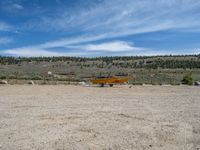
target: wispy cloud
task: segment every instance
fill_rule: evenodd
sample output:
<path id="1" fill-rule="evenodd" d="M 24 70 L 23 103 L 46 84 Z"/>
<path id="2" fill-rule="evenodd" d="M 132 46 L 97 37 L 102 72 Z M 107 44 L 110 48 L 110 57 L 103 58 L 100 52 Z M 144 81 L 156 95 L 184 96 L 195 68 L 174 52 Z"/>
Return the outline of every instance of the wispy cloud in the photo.
<path id="1" fill-rule="evenodd" d="M 104 52 L 112 52 L 113 54 L 114 55 L 118 53 L 125 52 L 134 52 L 140 50 L 145 50 L 145 48 L 135 47 L 134 47 L 132 43 L 128 42 L 120 41 L 112 41 L 114 42 L 109 42 L 97 44 L 90 44 L 76 45 L 72 45 L 71 46 L 72 42 L 69 44 L 63 43 L 63 45 L 58 44 L 60 45 L 58 46 L 65 48 L 65 50 L 60 52 L 56 52 L 51 50 L 52 48 L 56 48 L 57 46 L 57 44 L 50 45 L 46 44 L 45 45 L 41 45 L 26 47 L 11 49 L 4 50 L 3 53 L 8 55 L 19 56 L 44 56 L 88 56 L 100 55 L 104 55 Z"/>
<path id="2" fill-rule="evenodd" d="M 55 56 L 79 56 L 84 57 L 105 56 L 145 56 L 166 55 L 176 55 L 181 54 L 182 48 L 181 50 L 179 49 L 168 51 L 160 49 L 159 50 L 140 47 L 136 47 L 129 43 L 123 42 L 122 41 L 118 42 L 114 41 L 115 42 L 96 44 L 86 44 L 73 46 L 69 45 L 65 45 L 66 49 L 67 50 L 59 51 L 53 51 L 50 49 L 55 47 L 49 46 L 49 48 L 46 44 L 46 48 L 42 48 L 42 45 L 25 47 L 20 48 L 10 49 L 5 50 L 0 53 L 2 55 L 7 55 L 14 56 L 19 57 L 17 56 L 27 57 L 31 57 L 46 56 L 50 57 Z M 188 48 L 184 54 L 198 54 L 200 53 L 199 49 L 193 50 L 189 49 Z"/>
<path id="3" fill-rule="evenodd" d="M 11 27 L 11 26 L 3 22 L 0 22 L 0 31 L 6 31 L 10 29 Z"/>
<path id="4" fill-rule="evenodd" d="M 64 55 L 64 56 L 69 54 L 78 56 L 94 54 L 95 51 L 100 55 L 111 52 L 114 54 L 118 54 L 120 52 L 124 52 L 127 54 L 135 54 L 135 51 L 141 49 L 146 52 L 151 49 L 136 46 L 131 43 L 123 41 L 111 41 L 120 37 L 125 37 L 129 35 L 133 35 L 152 32 L 162 31 L 164 30 L 195 31 L 199 32 L 200 24 L 199 17 L 200 19 L 200 1 L 196 0 L 105 0 L 100 3 L 89 6 L 86 8 L 81 8 L 65 9 L 65 7 L 60 7 L 50 15 L 42 15 L 43 11 L 39 14 L 35 17 L 20 25 L 19 29 L 23 30 L 25 29 L 32 32 L 36 30 L 37 31 L 56 33 L 66 33 L 66 37 L 70 33 L 70 37 L 55 40 L 38 44 L 12 49 L 3 50 L 4 52 L 12 55 L 23 56 L 38 56 L 45 55 L 49 56 L 53 55 L 57 56 Z M 51 48 L 62 47 L 66 48 L 65 52 L 52 52 Z M 11 6 L 17 9 L 23 9 L 23 6 L 16 3 Z M 0 24 L 0 30 L 6 30 L 6 25 Z M 61 4 L 61 0 L 57 0 L 57 4 Z M 100 40 L 108 42 L 99 43 Z M 73 50 L 73 54 L 70 50 L 68 49 Z M 81 7 L 79 4 L 77 7 Z M 79 36 L 75 35 L 79 34 Z"/>
<path id="5" fill-rule="evenodd" d="M 61 10 L 56 13 L 50 17 L 41 17 L 39 21 L 27 23 L 29 27 L 33 25 L 34 29 L 37 25 L 37 28 L 42 30 L 46 30 L 45 26 L 48 26 L 48 30 L 63 31 L 68 31 L 74 28 L 83 32 L 93 33 L 93 32 L 101 34 L 108 32 L 113 34 L 117 37 L 125 34 L 132 34 L 164 30 L 168 29 L 179 28 L 192 28 L 199 29 L 200 25 L 199 19 L 200 15 L 199 13 L 195 13 L 200 7 L 200 2 L 192 0 L 148 0 L 109 0 L 102 3 L 98 5 L 94 5 L 93 8 L 87 9 L 82 9 L 75 11 L 69 13 L 69 10 Z M 118 34 L 114 33 L 118 32 Z"/>
<path id="6" fill-rule="evenodd" d="M 12 5 L 13 8 L 21 10 L 25 8 L 21 5 L 16 3 Z"/>
<path id="7" fill-rule="evenodd" d="M 13 39 L 8 37 L 0 37 L 0 45 L 5 45 L 10 43 L 13 42 Z"/>
<path id="8" fill-rule="evenodd" d="M 85 35 L 86 36 L 80 36 L 72 38 L 66 38 L 55 41 L 43 43 L 44 44 L 32 45 L 23 47 L 15 48 L 11 49 L 1 50 L 1 53 L 6 55 L 21 56 L 45 56 L 44 54 L 46 54 L 46 56 L 53 56 L 53 55 L 58 56 L 66 56 L 70 55 L 79 56 L 91 55 L 84 52 L 80 52 L 76 50 L 73 53 L 69 52 L 53 52 L 49 50 L 58 47 L 65 47 L 65 48 L 73 45 L 80 44 L 85 42 L 89 42 L 94 41 L 100 39 L 106 35 L 93 36 L 89 36 Z"/>
<path id="9" fill-rule="evenodd" d="M 24 6 L 20 3 L 24 3 L 20 0 L 7 0 L 3 1 L 0 1 L 0 7 L 1 11 L 5 12 L 4 13 L 8 12 L 17 15 L 14 13 L 18 13 L 17 12 L 24 9 Z"/>
<path id="10" fill-rule="evenodd" d="M 139 0 L 109 0 L 111 1 L 106 1 L 87 10 L 83 9 L 69 13 L 68 11 L 63 11 L 60 16 L 60 12 L 50 17 L 42 17 L 40 21 L 37 20 L 37 23 L 33 22 L 28 23 L 29 27 L 32 26 L 36 29 L 46 30 L 47 29 L 57 31 L 71 31 L 73 28 L 83 34 L 83 36 L 68 38 L 49 42 L 39 45 L 39 47 L 44 48 L 49 48 L 53 47 L 66 46 L 72 44 L 77 44 L 77 47 L 80 43 L 87 42 L 96 41 L 100 40 L 105 39 L 115 38 L 144 33 L 153 32 L 172 29 L 192 29 L 197 31 L 200 27 L 200 23 L 198 19 L 200 15 L 199 13 L 195 13 L 200 7 L 200 1 L 187 0 L 157 0 L 153 1 Z M 113 43 L 116 45 L 111 45 L 110 43 L 107 45 L 93 45 L 91 44 L 84 47 L 86 49 L 91 50 L 95 50 L 100 49 L 106 51 L 112 51 L 112 48 L 109 49 L 110 46 L 118 46 L 119 43 Z M 131 47 L 126 46 L 125 51 Z"/>
<path id="11" fill-rule="evenodd" d="M 22 48 L 18 49 L 14 49 L 3 51 L 2 54 L 7 55 L 14 56 L 19 57 L 17 56 L 26 57 L 42 57 L 46 56 L 44 57 L 60 56 L 83 56 L 87 55 L 85 53 L 77 52 L 55 52 L 42 49 L 26 48 Z"/>

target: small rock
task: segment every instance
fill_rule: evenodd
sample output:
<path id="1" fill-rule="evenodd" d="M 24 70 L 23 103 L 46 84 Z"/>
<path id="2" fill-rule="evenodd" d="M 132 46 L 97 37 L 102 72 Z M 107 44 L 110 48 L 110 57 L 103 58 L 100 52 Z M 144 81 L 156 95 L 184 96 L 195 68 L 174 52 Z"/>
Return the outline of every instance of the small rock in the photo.
<path id="1" fill-rule="evenodd" d="M 195 84 L 196 86 L 200 86 L 200 81 L 196 81 Z"/>
<path id="2" fill-rule="evenodd" d="M 79 82 L 79 85 L 86 85 L 86 83 L 84 82 Z"/>
<path id="3" fill-rule="evenodd" d="M 5 80 L 1 80 L 0 83 L 1 84 L 7 84 L 9 83 Z"/>
<path id="4" fill-rule="evenodd" d="M 28 82 L 28 84 L 33 85 L 34 85 L 34 82 L 32 80 Z"/>

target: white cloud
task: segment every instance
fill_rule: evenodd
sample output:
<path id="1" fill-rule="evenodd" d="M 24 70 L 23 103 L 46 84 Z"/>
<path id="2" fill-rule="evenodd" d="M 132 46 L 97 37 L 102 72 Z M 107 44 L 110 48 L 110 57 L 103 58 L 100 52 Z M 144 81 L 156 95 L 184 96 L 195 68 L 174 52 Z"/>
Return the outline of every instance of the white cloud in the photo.
<path id="1" fill-rule="evenodd" d="M 66 48 L 67 49 L 61 52 L 50 51 L 50 49 L 55 48 L 58 46 L 58 43 L 50 44 L 46 44 L 34 46 L 30 46 L 19 48 L 3 50 L 3 54 L 7 55 L 18 56 L 30 57 L 31 56 L 92 56 L 101 55 L 101 56 L 105 55 L 105 52 L 112 52 L 113 55 L 117 55 L 119 53 L 134 53 L 141 50 L 147 50 L 147 49 L 140 47 L 136 47 L 131 43 L 120 41 L 109 42 L 98 44 L 92 44 L 72 45 L 68 44 L 71 43 L 75 43 L 74 41 L 72 42 L 67 41 L 70 43 L 66 44 L 65 42 L 59 44 L 60 47 Z"/>
<path id="2" fill-rule="evenodd" d="M 35 57 L 44 56 L 48 57 L 57 56 L 73 56 L 77 57 L 78 56 L 83 57 L 104 56 L 145 56 L 166 55 L 177 55 L 181 54 L 181 50 L 179 49 L 175 50 L 175 51 L 155 50 L 139 47 L 135 47 L 131 44 L 125 43 L 127 42 L 117 41 L 119 42 L 114 42 L 98 44 L 90 44 L 74 46 L 68 46 L 66 47 L 72 48 L 73 51 L 68 51 L 68 50 L 60 52 L 51 51 L 47 49 L 43 49 L 40 47 L 26 47 L 11 49 L 0 51 L 1 54 L 6 55 L 16 56 L 27 57 Z M 194 51 L 194 50 L 190 49 L 186 50 L 185 54 L 198 54 L 200 53 L 199 49 Z M 123 50 L 121 49 L 126 49 L 128 50 Z"/>
<path id="3" fill-rule="evenodd" d="M 71 56 L 69 55 L 76 56 L 81 56 L 88 55 L 88 54 L 84 52 L 84 53 L 77 52 L 71 53 L 65 52 L 54 52 L 47 50 L 49 49 L 59 47 L 65 47 L 69 46 L 73 44 L 78 44 L 84 42 L 88 42 L 99 39 L 100 38 L 106 35 L 101 35 L 103 36 L 82 36 L 71 38 L 67 38 L 56 41 L 48 42 L 41 44 L 36 45 L 28 46 L 17 48 L 2 50 L 0 52 L 1 52 L 6 55 L 23 56 L 27 57 L 32 56 Z"/>
<path id="4" fill-rule="evenodd" d="M 122 41 L 115 41 L 113 42 L 109 42 L 98 44 L 92 44 L 82 45 L 78 46 L 78 48 L 89 51 L 96 51 L 111 52 L 120 52 L 133 51 L 141 49 L 136 47 L 135 47 L 131 44 L 133 43 L 130 43 Z"/>
<path id="5" fill-rule="evenodd" d="M 3 54 L 8 55 L 14 56 L 27 57 L 41 57 L 46 56 L 44 57 L 60 56 L 84 56 L 85 54 L 86 53 L 74 52 L 55 52 L 42 49 L 26 48 L 21 48 L 17 49 L 12 49 L 3 51 Z"/>

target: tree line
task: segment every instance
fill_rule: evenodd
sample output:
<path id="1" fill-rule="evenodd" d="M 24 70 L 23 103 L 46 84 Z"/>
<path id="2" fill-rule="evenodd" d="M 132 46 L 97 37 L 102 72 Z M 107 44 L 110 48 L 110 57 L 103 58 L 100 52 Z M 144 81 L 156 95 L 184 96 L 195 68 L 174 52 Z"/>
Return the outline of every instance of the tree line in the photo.
<path id="1" fill-rule="evenodd" d="M 86 67 L 92 67 L 103 68 L 108 67 L 129 68 L 141 68 L 156 69 L 160 68 L 165 69 L 177 69 L 175 68 L 191 69 L 200 68 L 200 54 L 198 55 L 176 55 L 156 56 L 122 56 L 102 57 L 95 57 L 91 58 L 79 57 L 14 57 L 0 56 L 0 64 L 3 65 L 19 65 L 24 62 L 39 62 L 37 63 L 44 62 L 69 62 L 75 63 L 78 65 Z"/>

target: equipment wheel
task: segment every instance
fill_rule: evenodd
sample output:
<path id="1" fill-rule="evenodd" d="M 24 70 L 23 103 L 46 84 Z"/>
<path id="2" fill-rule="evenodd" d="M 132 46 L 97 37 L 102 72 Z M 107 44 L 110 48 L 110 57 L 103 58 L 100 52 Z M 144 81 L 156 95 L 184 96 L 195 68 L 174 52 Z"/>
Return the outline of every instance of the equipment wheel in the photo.
<path id="1" fill-rule="evenodd" d="M 101 82 L 100 87 L 104 87 L 104 83 L 102 83 Z"/>
<path id="2" fill-rule="evenodd" d="M 109 84 L 110 88 L 111 87 L 115 86 L 113 84 Z"/>

